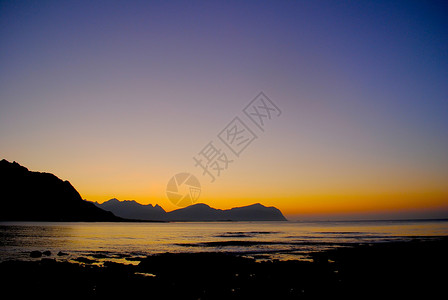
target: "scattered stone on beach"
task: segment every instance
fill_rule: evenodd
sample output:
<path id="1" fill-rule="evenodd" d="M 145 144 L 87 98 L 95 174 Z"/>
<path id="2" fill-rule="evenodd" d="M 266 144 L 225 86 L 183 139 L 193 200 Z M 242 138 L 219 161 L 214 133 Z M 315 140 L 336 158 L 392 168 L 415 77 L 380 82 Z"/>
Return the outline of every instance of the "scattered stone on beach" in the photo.
<path id="1" fill-rule="evenodd" d="M 95 262 L 96 261 L 85 257 L 77 257 L 79 258 L 75 258 L 74 261 L 75 261 L 87 264 L 91 264 Z"/>
<path id="2" fill-rule="evenodd" d="M 109 258 L 109 256 L 102 253 L 98 253 L 96 254 L 92 254 L 91 256 L 97 259 L 102 259 Z"/>
<path id="3" fill-rule="evenodd" d="M 69 254 L 61 251 L 60 251 L 56 254 L 59 256 L 66 256 Z"/>
<path id="4" fill-rule="evenodd" d="M 42 253 L 42 254 L 46 256 L 51 256 L 51 251 L 47 250 Z"/>
<path id="5" fill-rule="evenodd" d="M 140 256 L 138 257 L 125 257 L 125 260 L 130 261 L 141 261 L 145 259 L 146 259 L 146 257 Z"/>
<path id="6" fill-rule="evenodd" d="M 127 259 L 128 258 L 132 256 L 129 254 L 123 253 L 119 253 L 115 255 L 114 254 L 114 258 L 122 259 L 123 258 Z"/>
<path id="7" fill-rule="evenodd" d="M 30 253 L 30 257 L 33 258 L 38 258 L 42 257 L 42 252 L 36 250 L 34 251 L 33 251 Z"/>
<path id="8" fill-rule="evenodd" d="M 59 261 L 51 257 L 44 257 L 40 260 L 24 261 L 0 261 L 0 274 L 8 274 L 1 279 L 4 295 L 13 293 L 21 298 L 56 297 L 69 293 L 76 298 L 140 298 L 143 294 L 155 299 L 277 299 L 356 299 L 367 291 L 374 299 L 391 298 L 410 298 L 435 299 L 446 291 L 446 276 L 439 276 L 448 269 L 448 238 L 429 241 L 393 242 L 368 246 L 360 245 L 327 250 L 322 254 L 310 254 L 311 261 L 288 260 L 284 261 L 276 260 L 259 261 L 233 253 L 175 253 L 155 254 L 142 259 L 138 265 L 107 261 L 103 265 L 91 264 L 100 262 L 87 255 L 70 261 Z M 27 288 L 22 288 L 25 281 Z"/>

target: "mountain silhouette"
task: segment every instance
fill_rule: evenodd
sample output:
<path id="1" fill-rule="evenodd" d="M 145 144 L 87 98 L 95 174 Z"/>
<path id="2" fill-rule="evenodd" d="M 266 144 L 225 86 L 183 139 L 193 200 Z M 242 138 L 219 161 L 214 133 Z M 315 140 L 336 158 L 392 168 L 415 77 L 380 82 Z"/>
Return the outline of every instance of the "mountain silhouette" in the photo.
<path id="1" fill-rule="evenodd" d="M 107 201 L 101 204 L 97 202 L 93 202 L 96 206 L 107 211 L 111 212 L 115 215 L 123 218 L 141 220 L 164 220 L 166 213 L 162 207 L 158 205 L 152 206 L 151 204 L 145 205 L 140 204 L 133 200 L 120 201 L 114 198 Z"/>
<path id="2" fill-rule="evenodd" d="M 95 205 L 105 210 L 110 211 L 117 216 L 125 218 L 143 220 L 176 221 L 287 221 L 281 211 L 274 207 L 266 207 L 258 203 L 247 206 L 234 208 L 226 210 L 216 209 L 202 203 L 196 204 L 169 212 L 165 212 L 161 206 L 157 205 L 153 206 L 149 204 L 145 206 L 134 201 L 120 201 L 114 198 L 101 204 L 95 202 Z"/>
<path id="3" fill-rule="evenodd" d="M 74 187 L 67 181 L 63 181 L 54 175 L 49 173 L 33 172 L 15 162 L 11 163 L 4 159 L 0 161 L 0 206 L 1 204 L 0 217 L 0 221 L 121 221 L 122 219 L 113 215 L 113 213 L 103 210 L 88 202 L 84 201 Z"/>
<path id="4" fill-rule="evenodd" d="M 0 221 L 133 221 L 137 220 L 144 221 L 287 221 L 281 211 L 274 207 L 266 207 L 258 203 L 252 205 L 225 210 L 217 209 L 201 203 L 168 212 L 158 205 L 143 205 L 131 200 L 123 201 L 112 199 L 101 204 L 83 200 L 74 187 L 67 181 L 63 181 L 51 173 L 33 172 L 15 162 L 11 163 L 4 159 L 0 163 Z"/>
<path id="5" fill-rule="evenodd" d="M 259 203 L 247 206 L 240 207 L 224 210 L 213 208 L 205 204 L 199 203 L 201 204 L 195 204 L 185 208 L 175 210 L 167 213 L 167 219 L 171 221 L 288 221 L 283 215 L 280 210 L 274 207 L 266 207 Z"/>

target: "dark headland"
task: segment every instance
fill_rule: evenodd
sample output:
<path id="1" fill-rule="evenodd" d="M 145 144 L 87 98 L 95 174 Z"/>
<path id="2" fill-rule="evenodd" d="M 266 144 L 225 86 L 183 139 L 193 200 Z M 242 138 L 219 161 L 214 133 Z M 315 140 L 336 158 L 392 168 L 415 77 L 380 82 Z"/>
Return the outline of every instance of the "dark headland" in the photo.
<path id="1" fill-rule="evenodd" d="M 84 201 L 74 187 L 67 181 L 63 181 L 54 175 L 49 173 L 33 172 L 15 162 L 11 163 L 4 159 L 0 161 L 0 204 L 2 208 L 0 211 L 0 221 L 122 221 L 122 219 L 114 215 L 110 212 L 102 210 L 91 203 Z"/>

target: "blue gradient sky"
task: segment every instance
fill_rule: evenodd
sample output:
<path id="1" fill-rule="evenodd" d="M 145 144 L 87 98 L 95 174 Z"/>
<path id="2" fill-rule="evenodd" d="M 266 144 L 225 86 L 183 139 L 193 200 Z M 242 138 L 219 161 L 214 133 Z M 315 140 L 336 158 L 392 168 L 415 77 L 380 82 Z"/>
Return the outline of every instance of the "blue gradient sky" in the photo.
<path id="1" fill-rule="evenodd" d="M 291 216 L 362 213 L 388 214 L 425 211 L 426 216 L 448 210 L 448 6 L 444 1 L 241 1 L 167 1 L 0 1 L 0 153 L 2 158 L 18 161 L 32 170 L 47 171 L 69 180 L 86 199 L 102 202 L 112 197 L 162 205 L 167 211 L 175 208 L 166 197 L 164 191 L 168 179 L 177 172 L 186 171 L 197 175 L 203 185 L 201 201 L 220 209 L 257 202 L 277 206 Z M 267 129 L 215 183 L 209 184 L 191 158 L 220 132 L 261 90 L 283 110 L 282 116 L 272 121 Z"/>

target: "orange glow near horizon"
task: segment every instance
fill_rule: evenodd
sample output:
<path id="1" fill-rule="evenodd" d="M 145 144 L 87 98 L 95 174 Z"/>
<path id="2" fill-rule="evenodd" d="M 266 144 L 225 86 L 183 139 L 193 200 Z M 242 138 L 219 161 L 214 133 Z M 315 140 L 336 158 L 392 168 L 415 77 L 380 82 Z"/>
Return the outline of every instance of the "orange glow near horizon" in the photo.
<path id="1" fill-rule="evenodd" d="M 244 161 L 238 162 L 232 175 L 221 178 L 215 183 L 209 183 L 206 177 L 196 176 L 201 180 L 202 192 L 198 201 L 219 209 L 226 209 L 258 203 L 279 208 L 286 215 L 297 215 L 382 213 L 419 210 L 448 210 L 448 190 L 443 183 L 444 173 L 434 173 L 432 177 L 420 177 L 419 173 L 390 170 L 387 176 L 372 168 L 369 173 L 355 170 L 348 172 L 349 164 L 344 170 L 345 174 L 313 171 L 312 167 L 304 165 L 295 173 L 280 166 L 267 167 L 263 170 L 258 167 L 259 171 L 256 176 L 249 177 L 243 173 L 237 173 L 242 168 L 257 170 L 252 164 L 257 162 L 256 157 L 249 157 Z M 179 208 L 171 203 L 165 193 L 166 185 L 173 172 L 161 166 L 151 173 L 146 172 L 144 165 L 138 165 L 132 169 L 125 164 L 100 170 L 95 178 L 83 176 L 84 172 L 70 181 L 85 199 L 102 203 L 112 198 L 123 200 L 134 200 L 142 204 L 161 205 L 167 212 Z M 281 177 L 271 175 L 278 167 L 283 173 Z M 60 173 L 67 177 L 74 177 L 61 168 Z M 266 172 L 269 167 L 273 172 Z"/>
<path id="2" fill-rule="evenodd" d="M 288 170 L 284 164 L 279 163 L 263 167 L 258 164 L 261 160 L 255 153 L 240 160 L 232 170 L 228 170 L 229 175 L 218 179 L 215 183 L 210 183 L 208 178 L 195 174 L 201 182 L 202 191 L 198 201 L 218 209 L 228 209 L 258 203 L 268 206 L 274 206 L 281 210 L 285 216 L 294 216 L 375 214 L 379 215 L 397 212 L 422 211 L 448 211 L 448 189 L 444 183 L 445 174 L 443 169 L 424 176 L 416 172 L 407 172 L 391 168 L 386 171 L 371 167 L 369 172 L 355 169 L 349 172 L 350 164 L 329 170 L 319 165 L 302 164 L 300 168 L 293 166 Z M 21 161 L 19 162 L 34 171 L 44 171 L 52 173 L 64 180 L 69 180 L 84 199 L 101 203 L 113 198 L 121 200 L 134 200 L 142 204 L 160 205 L 168 212 L 179 208 L 171 203 L 165 193 L 167 183 L 177 168 L 170 168 L 159 165 L 126 160 L 119 160 L 112 165 L 102 162 L 92 162 L 88 165 L 56 165 L 52 168 Z M 186 159 L 186 170 L 195 170 L 187 167 L 190 160 Z M 90 172 L 84 171 L 90 167 Z"/>
<path id="3" fill-rule="evenodd" d="M 130 5 L 88 4 L 30 5 L 3 0 L 0 61 L 0 159 L 17 162 L 32 171 L 47 172 L 71 183 L 85 200 L 101 202 L 114 198 L 148 204 L 158 204 L 168 211 L 178 208 L 169 201 L 165 192 L 168 181 L 177 174 L 186 172 L 196 176 L 202 186 L 199 202 L 222 209 L 258 203 L 279 208 L 285 215 L 352 214 L 435 210 L 435 216 L 448 205 L 448 136 L 447 97 L 448 43 L 446 5 L 425 1 L 386 5 L 359 4 L 326 5 L 324 10 L 314 1 L 292 1 L 287 4 L 249 2 L 239 5 L 225 2 L 197 7 L 186 3 L 177 5 L 137 1 Z M 194 160 L 212 141 L 217 151 L 206 158 L 208 174 Z M 214 164 L 224 153 L 228 159 L 223 170 Z M 210 173 L 217 180 L 211 184 Z"/>
<path id="4" fill-rule="evenodd" d="M 205 203 L 214 208 L 221 209 L 228 209 L 258 203 L 268 206 L 273 206 L 279 208 L 285 216 L 304 215 L 312 216 L 326 214 L 330 215 L 335 214 L 359 214 L 374 213 L 379 214 L 397 212 L 436 210 L 444 210 L 448 212 L 447 195 L 434 193 L 408 195 L 404 194 L 362 195 L 303 195 L 295 197 L 285 198 L 212 198 L 208 199 L 200 198 L 198 203 Z M 180 208 L 172 204 L 165 196 L 161 197 L 140 197 L 135 194 L 134 196 L 114 195 L 110 194 L 105 197 L 102 195 L 96 195 L 85 196 L 84 198 L 101 203 L 115 197 L 120 200 L 134 200 L 142 204 L 157 204 L 161 206 L 167 211 L 174 210 Z"/>

